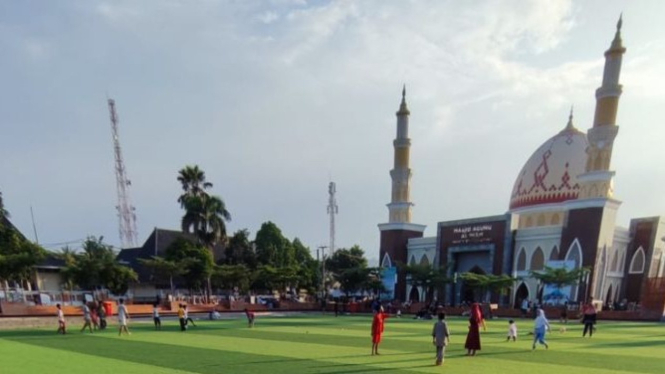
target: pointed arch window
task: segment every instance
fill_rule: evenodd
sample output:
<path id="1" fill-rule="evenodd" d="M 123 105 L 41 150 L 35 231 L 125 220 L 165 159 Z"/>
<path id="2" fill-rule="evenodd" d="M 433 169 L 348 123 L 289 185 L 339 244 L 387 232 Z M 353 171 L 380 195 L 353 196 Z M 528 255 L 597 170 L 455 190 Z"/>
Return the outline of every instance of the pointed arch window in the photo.
<path id="1" fill-rule="evenodd" d="M 559 251 L 557 246 L 554 246 L 550 254 L 549 259 L 550 261 L 554 261 L 558 260 L 559 256 Z"/>
<path id="2" fill-rule="evenodd" d="M 526 252 L 524 248 L 522 247 L 519 252 L 516 268 L 517 271 L 525 271 L 526 269 Z"/>
<path id="3" fill-rule="evenodd" d="M 537 247 L 533 254 L 531 258 L 530 270 L 534 271 L 541 270 L 544 268 L 544 254 L 541 248 Z"/>
<path id="4" fill-rule="evenodd" d="M 392 267 L 392 263 L 389 255 L 386 253 L 383 258 L 381 266 L 385 268 Z"/>
<path id="5" fill-rule="evenodd" d="M 430 264 L 430 263 L 426 255 L 423 255 L 421 259 L 420 264 L 421 265 L 429 266 Z"/>
<path id="6" fill-rule="evenodd" d="M 414 266 L 412 265 L 416 265 L 416 262 L 415 257 L 416 256 L 412 255 L 410 260 L 409 265 Z"/>
<path id="7" fill-rule="evenodd" d="M 644 272 L 645 264 L 645 254 L 643 248 L 640 246 L 633 256 L 630 264 L 629 271 L 630 274 L 641 274 Z"/>
<path id="8" fill-rule="evenodd" d="M 581 268 L 582 264 L 583 257 L 582 256 L 582 252 L 581 248 L 577 239 L 576 239 L 570 247 L 567 254 L 566 255 L 566 261 L 573 261 L 574 263 L 574 268 Z"/>
<path id="9" fill-rule="evenodd" d="M 616 250 L 614 253 L 612 261 L 610 268 L 612 272 L 617 272 L 618 270 L 618 266 L 619 250 Z"/>

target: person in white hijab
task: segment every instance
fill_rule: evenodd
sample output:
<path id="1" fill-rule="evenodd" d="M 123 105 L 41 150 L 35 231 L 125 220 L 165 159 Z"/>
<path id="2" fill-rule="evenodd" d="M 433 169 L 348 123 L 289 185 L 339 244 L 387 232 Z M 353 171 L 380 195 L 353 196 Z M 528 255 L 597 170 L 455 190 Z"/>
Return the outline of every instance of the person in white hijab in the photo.
<path id="1" fill-rule="evenodd" d="M 534 325 L 534 339 L 532 349 L 535 350 L 536 346 L 536 341 L 543 345 L 548 349 L 548 345 L 545 340 L 545 335 L 546 331 L 550 329 L 550 326 L 548 321 L 543 310 L 538 308 L 537 315 Z"/>

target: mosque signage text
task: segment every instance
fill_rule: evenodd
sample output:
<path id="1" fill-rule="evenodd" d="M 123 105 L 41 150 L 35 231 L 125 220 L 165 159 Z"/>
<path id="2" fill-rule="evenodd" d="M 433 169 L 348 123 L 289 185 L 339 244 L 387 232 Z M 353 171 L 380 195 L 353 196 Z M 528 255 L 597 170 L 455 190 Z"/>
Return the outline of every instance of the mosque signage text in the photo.
<path id="1" fill-rule="evenodd" d="M 462 244 L 479 243 L 491 241 L 493 236 L 494 226 L 490 224 L 478 224 L 474 225 L 470 225 L 454 227 L 450 229 L 451 244 Z"/>

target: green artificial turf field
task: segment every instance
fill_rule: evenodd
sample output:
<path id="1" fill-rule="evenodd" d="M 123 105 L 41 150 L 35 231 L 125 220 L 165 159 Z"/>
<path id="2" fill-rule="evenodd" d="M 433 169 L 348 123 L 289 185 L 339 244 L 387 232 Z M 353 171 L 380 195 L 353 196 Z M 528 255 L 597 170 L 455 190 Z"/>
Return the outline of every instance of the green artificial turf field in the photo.
<path id="1" fill-rule="evenodd" d="M 67 336 L 56 335 L 53 330 L 24 330 L 0 331 L 0 374 L 25 373 L 115 373 L 330 373 L 407 373 L 414 372 L 543 374 L 552 373 L 662 373 L 665 368 L 665 325 L 653 323 L 628 323 L 600 322 L 593 339 L 582 339 L 580 323 L 568 323 L 566 332 L 560 333 L 558 323 L 552 323 L 553 332 L 547 335 L 550 346 L 549 351 L 539 346 L 535 352 L 531 351 L 531 336 L 525 335 L 532 327 L 532 320 L 517 320 L 520 341 L 506 343 L 507 320 L 493 320 L 488 323 L 488 331 L 481 333 L 482 349 L 476 357 L 465 357 L 463 348 L 467 326 L 466 321 L 458 318 L 449 318 L 452 335 L 443 367 L 433 367 L 435 354 L 430 335 L 433 321 L 391 318 L 387 322 L 380 356 L 370 357 L 370 316 L 324 316 L 266 317 L 258 315 L 255 328 L 248 329 L 244 319 L 202 322 L 182 334 L 174 320 L 163 321 L 163 331 L 154 331 L 151 323 L 131 323 L 132 336 L 119 337 L 112 320 L 109 330 L 95 334 L 79 333 L 79 320 L 71 320 Z"/>

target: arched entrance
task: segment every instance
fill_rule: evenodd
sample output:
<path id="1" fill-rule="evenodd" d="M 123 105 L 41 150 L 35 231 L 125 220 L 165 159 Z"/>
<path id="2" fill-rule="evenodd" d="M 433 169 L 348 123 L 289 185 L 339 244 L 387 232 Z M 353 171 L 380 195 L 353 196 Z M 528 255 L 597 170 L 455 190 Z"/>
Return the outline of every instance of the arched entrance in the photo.
<path id="1" fill-rule="evenodd" d="M 481 302 L 484 295 L 477 294 L 477 290 L 467 284 L 463 282 L 460 293 L 462 302 L 471 303 L 478 301 Z M 469 270 L 469 273 L 473 273 L 483 275 L 486 273 L 479 266 L 475 266 Z"/>
<path id="2" fill-rule="evenodd" d="M 412 302 L 418 302 L 420 301 L 419 292 L 417 288 L 418 287 L 412 286 L 409 296 L 409 300 Z"/>
<path id="3" fill-rule="evenodd" d="M 522 300 L 530 298 L 529 297 L 529 291 L 527 286 L 522 282 L 516 291 L 514 303 L 514 308 L 518 309 L 522 307 L 521 306 Z"/>

